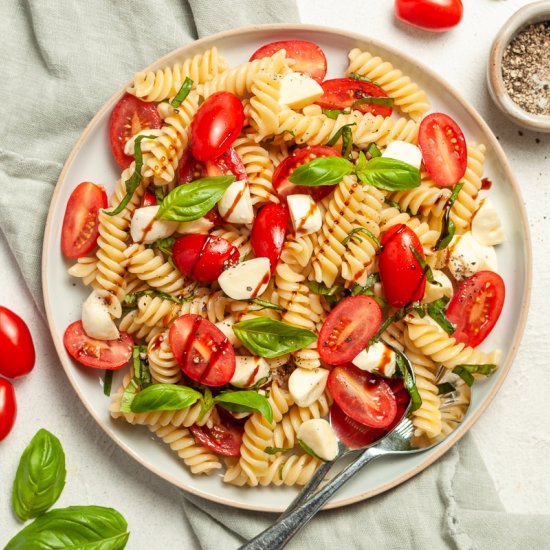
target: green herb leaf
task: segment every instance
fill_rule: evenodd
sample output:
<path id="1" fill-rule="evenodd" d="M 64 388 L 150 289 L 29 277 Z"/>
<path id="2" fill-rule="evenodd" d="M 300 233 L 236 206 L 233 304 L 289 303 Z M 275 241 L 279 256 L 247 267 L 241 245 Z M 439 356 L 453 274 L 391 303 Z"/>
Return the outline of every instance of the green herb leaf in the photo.
<path id="1" fill-rule="evenodd" d="M 396 363 L 401 375 L 403 378 L 404 385 L 410 396 L 411 402 L 410 412 L 414 411 L 421 407 L 422 403 L 422 399 L 415 382 L 412 367 L 407 357 L 398 350 L 394 349 L 396 356 Z"/>
<path id="2" fill-rule="evenodd" d="M 296 168 L 289 178 L 289 181 L 298 185 L 313 186 L 333 185 L 340 182 L 344 176 L 351 174 L 354 170 L 354 164 L 343 158 L 335 156 L 317 158 Z"/>
<path id="3" fill-rule="evenodd" d="M 283 307 L 268 301 L 257 298 L 255 298 L 251 300 L 248 300 L 249 303 L 260 306 L 260 308 L 255 311 L 260 311 L 264 309 L 270 309 L 280 311 L 285 311 L 287 310 Z"/>
<path id="4" fill-rule="evenodd" d="M 351 290 L 351 295 L 364 294 L 366 290 L 372 289 L 376 283 L 380 282 L 380 277 L 378 273 L 373 273 L 368 275 L 367 280 L 365 286 L 362 286 L 357 283 L 354 284 Z"/>
<path id="5" fill-rule="evenodd" d="M 171 100 L 171 104 L 174 108 L 178 108 L 181 104 L 187 97 L 192 88 L 193 82 L 192 78 L 186 77 L 183 83 L 175 97 Z"/>
<path id="6" fill-rule="evenodd" d="M 455 234 L 456 228 L 454 223 L 450 218 L 450 212 L 463 186 L 463 183 L 459 183 L 454 187 L 450 197 L 446 202 L 442 219 L 442 227 L 440 235 L 433 249 L 436 251 L 445 249 L 450 243 Z"/>
<path id="7" fill-rule="evenodd" d="M 356 72 L 353 72 L 349 74 L 349 77 L 355 80 L 367 82 L 372 83 L 374 83 L 373 80 Z"/>
<path id="8" fill-rule="evenodd" d="M 192 221 L 200 218 L 215 206 L 229 186 L 237 179 L 232 175 L 230 176 L 216 176 L 200 179 L 177 187 L 172 190 L 163 201 L 158 212 L 156 218 L 161 219 L 182 222 Z"/>
<path id="9" fill-rule="evenodd" d="M 435 281 L 431 267 L 427 264 L 423 254 L 419 251 L 413 246 L 409 244 L 409 248 L 420 265 L 425 275 L 428 282 L 441 286 L 440 283 Z"/>
<path id="10" fill-rule="evenodd" d="M 317 337 L 313 332 L 265 317 L 260 317 L 243 321 L 233 325 L 233 329 L 236 335 L 246 348 L 256 355 L 262 357 L 271 358 L 278 357 L 287 353 L 301 349 L 316 341 Z"/>
<path id="11" fill-rule="evenodd" d="M 128 540 L 127 523 L 121 514 L 114 509 L 96 506 L 72 506 L 67 508 L 55 509 L 39 517 L 13 537 L 8 543 L 4 550 L 14 550 L 43 549 L 54 550 L 58 549 L 121 550 L 126 546 Z"/>
<path id="12" fill-rule="evenodd" d="M 266 447 L 264 450 L 265 453 L 269 455 L 274 455 L 281 452 L 282 453 L 288 452 L 292 450 L 292 448 L 288 448 L 270 447 Z"/>
<path id="13" fill-rule="evenodd" d="M 317 455 L 310 446 L 306 444 L 303 440 L 299 439 L 298 440 L 299 444 L 306 453 L 324 462 L 326 462 L 326 461 Z"/>
<path id="14" fill-rule="evenodd" d="M 384 203 L 396 209 L 400 212 L 402 212 L 401 206 L 396 202 L 386 197 L 384 199 Z"/>
<path id="15" fill-rule="evenodd" d="M 448 303 L 450 299 L 446 296 L 442 297 L 442 298 L 428 304 L 427 307 L 427 313 L 433 320 L 437 322 L 440 327 L 448 334 L 451 335 L 455 332 L 455 328 L 451 322 L 447 318 L 445 314 L 444 310 Z"/>
<path id="16" fill-rule="evenodd" d="M 259 412 L 269 423 L 273 423 L 273 412 L 269 401 L 262 395 L 255 391 L 232 391 L 228 392 L 223 392 L 214 398 L 215 403 L 233 412 Z"/>
<path id="17" fill-rule="evenodd" d="M 373 157 L 366 165 L 363 169 L 355 171 L 359 180 L 366 184 L 372 185 L 378 188 L 391 191 L 395 191 L 413 188 L 419 186 L 421 181 L 420 172 L 417 168 L 401 161 L 385 157 Z"/>
<path id="18" fill-rule="evenodd" d="M 342 136 L 344 131 L 344 128 L 349 127 L 356 125 L 356 123 L 351 123 L 344 125 L 338 129 L 335 133 L 326 144 L 326 146 L 334 147 L 338 141 Z"/>
<path id="19" fill-rule="evenodd" d="M 452 372 L 460 377 L 468 386 L 472 386 L 475 380 L 471 373 L 469 372 L 465 369 L 459 366 L 456 366 L 452 371 Z"/>
<path id="20" fill-rule="evenodd" d="M 357 100 L 352 103 L 352 108 L 356 107 L 363 104 L 380 105 L 378 106 L 394 107 L 394 99 L 390 97 L 370 96 L 365 96 L 362 98 Z"/>
<path id="21" fill-rule="evenodd" d="M 164 187 L 160 186 L 152 185 L 151 187 L 152 191 L 155 196 L 157 203 L 161 203 L 165 197 L 165 191 Z"/>
<path id="22" fill-rule="evenodd" d="M 354 238 L 362 240 L 360 233 L 363 233 L 371 239 L 378 249 L 382 246 L 377 238 L 372 232 L 365 228 L 361 227 L 357 227 L 352 230 L 341 242 L 345 246 Z"/>
<path id="23" fill-rule="evenodd" d="M 451 393 L 456 389 L 451 383 L 447 382 L 445 382 L 437 385 L 438 393 L 438 395 L 442 395 L 446 394 Z"/>
<path id="24" fill-rule="evenodd" d="M 350 126 L 344 126 L 342 134 L 342 157 L 351 161 L 352 153 L 353 139 L 353 135 Z"/>
<path id="25" fill-rule="evenodd" d="M 109 396 L 110 396 L 112 388 L 113 374 L 113 370 L 105 370 L 104 374 L 103 387 L 103 391 L 104 395 Z"/>
<path id="26" fill-rule="evenodd" d="M 181 410 L 192 405 L 203 397 L 199 392 L 189 387 L 173 384 L 153 384 L 140 391 L 134 398 L 131 404 L 131 408 L 132 412 L 137 413 L 157 411 L 164 411 Z"/>
<path id="27" fill-rule="evenodd" d="M 345 114 L 350 114 L 350 110 L 334 109 L 323 109 L 322 111 L 324 115 L 328 117 L 329 118 L 336 120 L 340 115 Z"/>
<path id="28" fill-rule="evenodd" d="M 214 406 L 214 401 L 212 393 L 209 387 L 205 386 L 204 389 L 204 394 L 202 397 L 202 404 L 198 419 L 202 420 L 207 412 Z"/>
<path id="29" fill-rule="evenodd" d="M 315 281 L 308 281 L 307 285 L 313 293 L 325 296 L 333 296 L 343 288 L 338 285 L 333 286 L 329 288 L 324 283 Z"/>
<path id="30" fill-rule="evenodd" d="M 58 438 L 45 429 L 40 429 L 34 436 L 21 456 L 13 486 L 12 497 L 12 506 L 14 512 L 22 522 L 38 516 L 48 510 L 58 499 L 65 485 L 66 472 L 64 451 Z"/>
<path id="31" fill-rule="evenodd" d="M 110 216 L 115 216 L 122 212 L 130 201 L 135 191 L 141 183 L 142 179 L 141 171 L 143 166 L 143 157 L 141 149 L 141 141 L 144 139 L 156 139 L 158 136 L 150 135 L 140 135 L 135 138 L 134 145 L 135 168 L 133 173 L 125 183 L 126 193 L 119 205 L 112 211 L 106 211 L 106 214 Z"/>
<path id="32" fill-rule="evenodd" d="M 146 248 L 153 249 L 157 249 L 165 255 L 172 258 L 173 252 L 173 246 L 176 240 L 176 237 L 166 237 L 168 238 L 158 239 L 153 242 L 146 245 Z"/>
<path id="33" fill-rule="evenodd" d="M 479 374 L 489 376 L 493 374 L 497 368 L 497 365 L 493 364 L 484 364 L 478 365 L 466 364 L 462 364 L 455 367 L 452 372 L 457 375 L 461 377 L 464 382 L 471 387 L 475 380 L 472 374 Z"/>
<path id="34" fill-rule="evenodd" d="M 133 361 L 134 375 L 125 389 L 121 398 L 119 410 L 122 412 L 132 412 L 131 406 L 134 398 L 137 393 L 151 384 L 151 377 L 147 361 L 147 346 L 134 346 L 132 354 L 133 356 Z"/>
<path id="35" fill-rule="evenodd" d="M 176 297 L 154 289 L 148 289 L 146 290 L 140 291 L 133 293 L 127 294 L 124 298 L 122 304 L 123 307 L 130 308 L 137 307 L 137 302 L 141 297 L 146 296 L 160 297 L 161 298 L 178 304 L 182 304 L 182 300 Z"/>
<path id="36" fill-rule="evenodd" d="M 376 144 L 372 143 L 367 147 L 366 152 L 372 157 L 380 157 L 382 154 L 380 150 Z"/>

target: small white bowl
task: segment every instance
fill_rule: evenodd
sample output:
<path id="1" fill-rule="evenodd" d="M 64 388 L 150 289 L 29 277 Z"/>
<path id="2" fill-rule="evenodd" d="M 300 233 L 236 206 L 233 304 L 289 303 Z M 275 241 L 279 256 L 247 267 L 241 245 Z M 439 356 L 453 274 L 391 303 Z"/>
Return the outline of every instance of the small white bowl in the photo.
<path id="1" fill-rule="evenodd" d="M 520 9 L 506 22 L 497 35 L 492 45 L 488 67 L 488 87 L 492 98 L 501 111 L 511 120 L 517 124 L 529 129 L 541 132 L 550 132 L 550 116 L 537 115 L 527 112 L 514 102 L 507 93 L 504 84 L 502 74 L 502 59 L 507 46 L 519 31 L 531 24 L 543 21 L 550 21 L 550 0 L 545 0 L 526 5 Z"/>

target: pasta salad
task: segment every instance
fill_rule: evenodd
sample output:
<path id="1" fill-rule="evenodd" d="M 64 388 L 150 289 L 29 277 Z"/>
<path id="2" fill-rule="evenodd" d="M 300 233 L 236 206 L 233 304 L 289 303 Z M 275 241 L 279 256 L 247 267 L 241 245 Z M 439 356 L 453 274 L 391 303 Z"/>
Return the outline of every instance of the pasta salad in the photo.
<path id="1" fill-rule="evenodd" d="M 65 257 L 76 260 L 68 272 L 92 288 L 79 319 L 68 326 L 63 339 L 68 353 L 82 366 L 105 370 L 105 394 L 112 394 L 109 409 L 114 420 L 145 426 L 169 446 L 195 475 L 223 472 L 223 481 L 241 486 L 306 484 L 323 460 L 331 460 L 337 455 L 337 437 L 356 448 L 372 443 L 390 431 L 409 408 L 418 441 L 432 442 L 446 435 L 462 417 L 459 404 L 447 408 L 444 396 L 496 370 L 500 353 L 479 348 L 498 320 L 504 301 L 504 282 L 497 272 L 496 246 L 505 240 L 498 213 L 486 194 L 491 184 L 483 175 L 485 146 L 466 140 L 458 124 L 445 113 L 431 113 L 427 94 L 396 67 L 367 51 L 352 48 L 345 77 L 326 80 L 327 62 L 321 47 L 301 39 L 269 43 L 252 54 L 248 62 L 230 68 L 216 47 L 157 72 L 139 73 L 111 113 L 108 141 L 122 173 L 110 197 L 101 185 L 86 181 L 75 187 L 65 210 L 61 246 Z M 112 371 L 126 368 L 121 387 L 111 390 Z"/>

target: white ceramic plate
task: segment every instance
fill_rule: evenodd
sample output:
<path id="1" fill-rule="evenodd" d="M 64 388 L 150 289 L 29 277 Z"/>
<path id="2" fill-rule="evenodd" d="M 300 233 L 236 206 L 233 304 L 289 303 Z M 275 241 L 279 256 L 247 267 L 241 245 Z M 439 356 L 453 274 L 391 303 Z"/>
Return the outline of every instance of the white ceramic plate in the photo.
<path id="1" fill-rule="evenodd" d="M 385 459 L 371 465 L 336 494 L 327 507 L 337 507 L 365 499 L 394 487 L 427 467 L 452 446 L 472 425 L 486 407 L 502 383 L 515 355 L 525 325 L 531 282 L 531 249 L 527 223 L 519 190 L 502 149 L 488 127 L 471 106 L 433 72 L 412 59 L 374 40 L 337 30 L 308 26 L 281 26 L 244 28 L 206 38 L 179 49 L 159 60 L 146 70 L 155 70 L 182 60 L 216 45 L 232 66 L 244 61 L 260 46 L 271 41 L 296 38 L 310 40 L 320 45 L 326 53 L 329 68 L 328 77 L 343 76 L 347 65 L 347 52 L 354 47 L 365 48 L 391 62 L 418 83 L 429 93 L 435 111 L 443 111 L 458 121 L 468 140 L 485 143 L 487 147 L 486 174 L 494 183 L 491 195 L 502 217 L 507 239 L 498 249 L 499 271 L 506 282 L 507 296 L 502 316 L 493 332 L 484 344 L 486 348 L 499 347 L 503 350 L 502 367 L 493 377 L 475 385 L 472 404 L 467 417 L 459 429 L 443 444 L 430 451 L 405 458 Z M 112 158 L 108 141 L 108 118 L 112 108 L 124 91 L 120 91 L 111 98 L 91 121 L 69 157 L 60 176 L 50 207 L 43 247 L 43 289 L 50 330 L 63 366 L 73 386 L 92 416 L 112 439 L 139 462 L 178 487 L 211 500 L 241 508 L 265 511 L 282 511 L 296 494 L 296 489 L 284 487 L 262 488 L 238 488 L 222 483 L 220 476 L 193 476 L 166 445 L 157 442 L 145 427 L 136 427 L 112 420 L 108 413 L 109 398 L 103 395 L 100 376 L 97 371 L 80 367 L 73 363 L 63 347 L 62 339 L 65 328 L 80 316 L 82 303 L 89 290 L 66 275 L 69 264 L 60 253 L 60 237 L 64 209 L 71 192 L 79 182 L 88 180 L 102 184 L 110 191 L 119 176 L 119 170 Z M 118 387 L 116 377 L 113 386 Z"/>

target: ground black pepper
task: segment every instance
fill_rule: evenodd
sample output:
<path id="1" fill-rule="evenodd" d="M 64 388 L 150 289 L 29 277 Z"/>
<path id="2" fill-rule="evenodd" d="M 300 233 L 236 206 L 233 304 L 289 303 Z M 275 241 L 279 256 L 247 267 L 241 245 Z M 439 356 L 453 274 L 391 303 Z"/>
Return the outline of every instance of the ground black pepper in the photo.
<path id="1" fill-rule="evenodd" d="M 528 26 L 515 36 L 505 50 L 502 62 L 502 74 L 506 90 L 513 101 L 525 110 L 533 114 L 550 116 L 550 20 Z"/>

